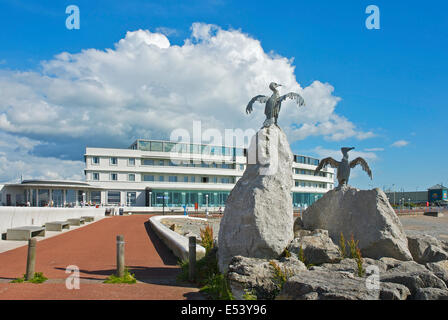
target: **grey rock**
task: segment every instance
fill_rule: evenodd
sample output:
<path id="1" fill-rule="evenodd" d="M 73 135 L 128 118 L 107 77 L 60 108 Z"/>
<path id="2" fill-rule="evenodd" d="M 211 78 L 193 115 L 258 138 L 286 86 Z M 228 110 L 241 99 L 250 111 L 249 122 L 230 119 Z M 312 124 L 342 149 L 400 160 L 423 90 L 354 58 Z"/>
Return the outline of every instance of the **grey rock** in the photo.
<path id="1" fill-rule="evenodd" d="M 358 268 L 356 260 L 351 258 L 346 258 L 337 263 L 326 263 L 319 266 L 314 266 L 309 269 L 312 270 L 323 270 L 337 272 L 344 272 L 356 275 L 358 274 Z M 368 258 L 363 258 L 363 269 L 366 270 L 370 266 L 374 266 L 378 267 L 378 272 L 385 272 L 387 269 L 387 265 L 381 261 Z"/>
<path id="2" fill-rule="evenodd" d="M 302 216 L 304 228 L 309 230 L 316 229 L 326 229 L 335 243 L 339 242 L 341 231 L 347 240 L 353 235 L 355 240 L 359 241 L 359 247 L 363 256 L 375 259 L 383 257 L 389 257 L 401 260 L 412 260 L 412 257 L 408 249 L 406 236 L 401 223 L 391 206 L 384 192 L 378 188 L 371 190 L 360 190 L 347 186 L 343 186 L 337 190 L 331 190 L 328 192 L 305 211 Z"/>
<path id="3" fill-rule="evenodd" d="M 416 294 L 418 289 L 425 288 L 437 288 L 447 290 L 447 287 L 445 283 L 431 272 L 427 270 L 426 271 L 404 272 L 392 269 L 392 270 L 380 275 L 380 282 L 390 282 L 405 285 L 410 291 L 413 298 Z"/>
<path id="4" fill-rule="evenodd" d="M 278 292 L 279 289 L 278 284 L 274 280 L 274 269 L 270 262 L 270 261 L 274 261 L 277 266 L 288 275 L 298 274 L 302 271 L 306 269 L 305 265 L 299 260 L 291 258 L 287 258 L 280 260 L 269 260 L 265 259 L 249 258 L 241 256 L 235 256 L 231 261 L 228 268 L 227 278 L 232 292 L 236 299 L 241 299 L 245 292 L 245 290 L 251 291 L 255 291 L 258 299 L 273 299 Z"/>
<path id="5" fill-rule="evenodd" d="M 411 294 L 409 289 L 405 286 L 397 283 L 392 283 L 384 282 L 380 284 L 379 300 L 406 300 Z"/>
<path id="6" fill-rule="evenodd" d="M 294 239 L 288 247 L 289 252 L 298 258 L 300 253 L 300 248 L 302 248 L 306 264 L 310 264 L 317 265 L 325 263 L 336 262 L 341 259 L 338 247 L 333 243 L 326 230 L 315 230 L 313 231 L 301 230 L 297 233 L 298 237 Z"/>
<path id="7" fill-rule="evenodd" d="M 437 288 L 420 288 L 416 291 L 414 299 L 417 300 L 448 300 L 448 290 L 445 290 Z"/>
<path id="8" fill-rule="evenodd" d="M 317 270 L 313 271 L 302 271 L 298 274 L 288 279 L 277 298 L 283 300 L 378 300 L 381 296 L 385 299 L 405 299 L 408 294 L 408 290 L 404 287 L 386 283 L 380 284 L 380 289 L 376 290 L 368 289 L 366 285 L 366 278 L 359 278 L 347 273 Z"/>
<path id="9" fill-rule="evenodd" d="M 297 217 L 294 222 L 293 229 L 295 235 L 299 230 L 303 229 L 304 225 L 303 227 L 303 222 L 301 218 L 302 217 Z"/>
<path id="10" fill-rule="evenodd" d="M 448 254 L 443 248 L 443 244 L 436 238 L 432 236 L 428 235 L 415 235 L 411 236 L 408 236 L 408 246 L 411 253 L 415 261 L 422 264 L 444 260 L 448 260 Z"/>
<path id="11" fill-rule="evenodd" d="M 285 134 L 277 125 L 261 128 L 252 141 L 249 150 L 247 167 L 243 175 L 238 181 L 228 197 L 224 214 L 220 224 L 218 240 L 220 248 L 218 253 L 219 268 L 224 274 L 233 256 L 239 255 L 247 257 L 275 259 L 281 254 L 294 237 L 293 230 L 293 211 L 291 195 L 291 189 L 293 185 L 292 168 L 293 156 Z"/>
<path id="12" fill-rule="evenodd" d="M 448 286 L 448 260 L 442 260 L 444 261 L 440 261 L 426 264 L 427 269 L 428 269 L 433 272 L 436 276 L 444 281 L 447 286 Z"/>

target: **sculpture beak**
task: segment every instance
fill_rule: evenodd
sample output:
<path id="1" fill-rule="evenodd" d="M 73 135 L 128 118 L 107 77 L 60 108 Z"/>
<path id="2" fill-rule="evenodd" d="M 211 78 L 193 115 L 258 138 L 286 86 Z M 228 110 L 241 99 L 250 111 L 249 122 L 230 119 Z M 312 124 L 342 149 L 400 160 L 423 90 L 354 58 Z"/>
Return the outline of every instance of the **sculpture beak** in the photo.
<path id="1" fill-rule="evenodd" d="M 355 149 L 355 147 L 351 147 L 349 150 L 349 151 Z"/>

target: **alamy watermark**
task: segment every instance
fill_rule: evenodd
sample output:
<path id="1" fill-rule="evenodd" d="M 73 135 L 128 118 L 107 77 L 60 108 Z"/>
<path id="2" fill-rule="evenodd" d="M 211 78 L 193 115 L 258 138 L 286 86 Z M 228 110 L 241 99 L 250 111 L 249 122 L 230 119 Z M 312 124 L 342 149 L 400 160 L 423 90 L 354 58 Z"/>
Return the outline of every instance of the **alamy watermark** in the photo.
<path id="1" fill-rule="evenodd" d="M 69 30 L 76 29 L 80 29 L 80 11 L 78 6 L 74 5 L 70 5 L 66 7 L 66 9 L 65 13 L 70 15 L 66 18 L 65 24 L 67 29 Z"/>
<path id="2" fill-rule="evenodd" d="M 193 121 L 192 134 L 186 128 L 178 128 L 172 131 L 170 135 L 170 141 L 174 143 L 170 151 L 170 160 L 173 164 L 177 165 L 209 163 L 224 163 L 231 164 L 235 162 L 235 157 L 242 156 L 246 157 L 246 164 L 260 164 L 260 175 L 271 175 L 276 173 L 278 168 L 278 131 L 272 129 L 269 135 L 269 139 L 267 139 L 267 135 L 258 133 L 253 128 L 245 129 L 224 129 L 224 132 L 214 128 L 208 128 L 203 130 L 201 121 Z M 227 153 L 227 150 L 233 150 L 235 149 L 241 150 L 246 149 L 248 154 L 240 154 Z M 192 152 L 193 146 L 202 149 L 197 152 Z"/>
<path id="3" fill-rule="evenodd" d="M 65 284 L 67 289 L 69 290 L 80 289 L 80 276 L 79 267 L 75 265 L 68 265 L 66 269 L 65 273 L 71 274 L 66 278 Z"/>
<path id="4" fill-rule="evenodd" d="M 365 19 L 365 24 L 366 28 L 370 30 L 375 29 L 380 29 L 380 10 L 378 6 L 374 5 L 370 5 L 366 7 L 365 13 L 370 15 Z"/>

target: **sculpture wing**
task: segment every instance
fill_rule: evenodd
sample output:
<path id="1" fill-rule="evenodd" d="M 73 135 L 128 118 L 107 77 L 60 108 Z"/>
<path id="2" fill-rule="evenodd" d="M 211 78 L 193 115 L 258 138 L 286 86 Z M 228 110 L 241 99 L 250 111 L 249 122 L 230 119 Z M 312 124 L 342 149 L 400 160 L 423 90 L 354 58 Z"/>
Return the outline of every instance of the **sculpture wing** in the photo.
<path id="1" fill-rule="evenodd" d="M 363 158 L 359 157 L 350 162 L 350 168 L 354 168 L 355 166 L 359 164 L 362 168 L 368 175 L 372 180 L 372 174 L 371 170 L 368 165 L 366 161 Z"/>
<path id="2" fill-rule="evenodd" d="M 304 106 L 305 104 L 305 102 L 302 96 L 298 94 L 293 92 L 290 92 L 282 96 L 278 99 L 278 103 L 280 103 L 288 98 L 289 98 L 296 101 L 296 103 L 300 106 Z"/>
<path id="3" fill-rule="evenodd" d="M 323 159 L 319 162 L 319 163 L 318 167 L 315 169 L 314 174 L 315 175 L 324 167 L 328 165 L 329 165 L 334 168 L 336 168 L 339 166 L 339 162 L 330 157 L 328 157 Z"/>
<path id="4" fill-rule="evenodd" d="M 269 98 L 269 97 L 263 95 L 260 95 L 253 97 L 248 104 L 246 108 L 246 113 L 249 114 L 251 113 L 253 109 L 253 105 L 255 102 L 266 103 Z"/>

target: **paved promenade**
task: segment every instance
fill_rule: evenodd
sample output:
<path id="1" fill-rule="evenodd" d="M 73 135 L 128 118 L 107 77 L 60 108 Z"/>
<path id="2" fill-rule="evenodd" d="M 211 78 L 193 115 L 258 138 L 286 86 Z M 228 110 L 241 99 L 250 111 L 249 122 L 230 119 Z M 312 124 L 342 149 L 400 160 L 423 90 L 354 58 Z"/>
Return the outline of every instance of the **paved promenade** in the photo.
<path id="1" fill-rule="evenodd" d="M 117 216 L 109 217 L 72 231 L 63 233 L 57 236 L 38 241 L 36 253 L 36 272 L 42 272 L 49 280 L 42 284 L 34 284 L 26 283 L 10 284 L 10 280 L 20 277 L 25 273 L 26 265 L 27 245 L 22 247 L 0 253 L 0 299 L 181 299 L 202 299 L 202 295 L 198 293 L 198 289 L 187 285 L 182 285 L 176 282 L 176 277 L 180 270 L 173 255 L 149 228 L 147 221 L 150 215 L 133 215 L 131 216 Z M 116 236 L 120 234 L 124 235 L 126 265 L 138 280 L 138 284 L 103 284 L 102 281 L 115 272 L 116 264 Z M 65 268 L 71 264 L 80 267 L 80 290 L 67 290 L 64 280 L 69 276 Z"/>

